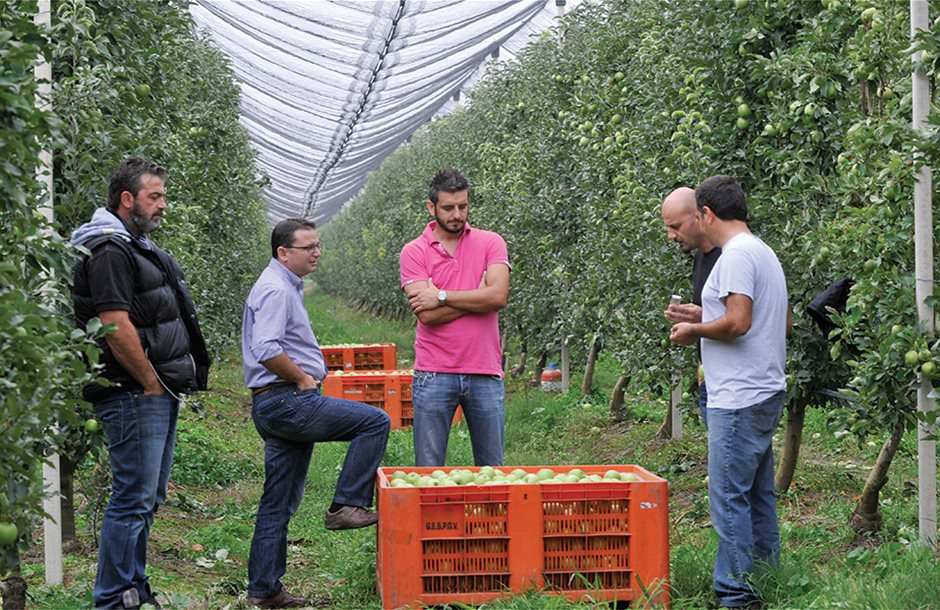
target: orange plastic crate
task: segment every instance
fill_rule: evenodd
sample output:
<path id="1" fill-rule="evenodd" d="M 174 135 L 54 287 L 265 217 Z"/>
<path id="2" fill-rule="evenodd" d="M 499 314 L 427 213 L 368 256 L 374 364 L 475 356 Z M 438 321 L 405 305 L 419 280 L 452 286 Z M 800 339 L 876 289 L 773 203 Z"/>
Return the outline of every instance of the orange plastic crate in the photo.
<path id="1" fill-rule="evenodd" d="M 380 468 L 378 474 L 377 587 L 384 608 L 416 607 L 455 603 L 478 604 L 535 588 L 574 601 L 590 598 L 599 602 L 646 600 L 668 606 L 669 560 L 667 482 L 636 465 L 584 465 L 580 466 L 547 466 L 560 473 L 578 467 L 587 474 L 602 474 L 610 469 L 636 474 L 639 480 L 631 482 L 618 481 L 437 487 L 390 487 L 391 475 L 396 469 L 428 475 L 436 468 Z M 518 467 L 533 474 L 546 466 Z M 507 473 L 517 467 L 500 467 Z"/>
<path id="2" fill-rule="evenodd" d="M 324 379 L 321 387 L 324 395 L 367 403 L 382 409 L 391 417 L 391 430 L 413 426 L 412 384 L 413 370 L 383 370 L 381 371 L 358 371 L 341 375 L 331 374 Z M 462 417 L 462 411 L 458 408 L 452 424 L 458 423 Z"/>
<path id="3" fill-rule="evenodd" d="M 376 344 L 368 344 L 333 346 L 321 346 L 328 371 L 394 370 L 397 366 L 397 348 L 395 344 L 389 343 L 378 343 Z"/>

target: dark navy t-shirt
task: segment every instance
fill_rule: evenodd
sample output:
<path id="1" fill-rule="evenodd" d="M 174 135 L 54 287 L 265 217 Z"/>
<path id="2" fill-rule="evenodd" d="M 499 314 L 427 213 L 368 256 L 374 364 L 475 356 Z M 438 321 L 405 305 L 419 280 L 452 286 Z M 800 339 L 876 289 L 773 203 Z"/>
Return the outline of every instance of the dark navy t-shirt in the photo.
<path id="1" fill-rule="evenodd" d="M 701 306 L 702 302 L 702 289 L 711 271 L 721 254 L 721 248 L 716 247 L 703 254 L 701 250 L 697 250 L 694 256 L 693 267 L 693 286 L 692 303 Z"/>

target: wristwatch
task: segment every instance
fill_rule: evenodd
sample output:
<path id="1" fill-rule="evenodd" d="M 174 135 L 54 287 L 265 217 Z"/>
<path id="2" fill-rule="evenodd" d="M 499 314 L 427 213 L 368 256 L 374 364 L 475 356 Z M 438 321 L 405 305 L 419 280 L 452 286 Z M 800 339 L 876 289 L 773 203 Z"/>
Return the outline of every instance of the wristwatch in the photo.
<path id="1" fill-rule="evenodd" d="M 446 301 L 447 296 L 446 291 L 440 289 L 437 295 L 437 298 L 439 306 L 444 306 Z"/>

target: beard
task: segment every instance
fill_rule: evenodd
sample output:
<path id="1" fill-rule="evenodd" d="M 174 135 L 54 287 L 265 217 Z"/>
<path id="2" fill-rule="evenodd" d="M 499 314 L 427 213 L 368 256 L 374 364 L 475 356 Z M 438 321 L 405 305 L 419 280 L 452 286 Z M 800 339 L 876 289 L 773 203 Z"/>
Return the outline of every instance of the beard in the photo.
<path id="1" fill-rule="evenodd" d="M 142 235 L 146 235 L 154 231 L 161 226 L 162 216 L 155 216 L 146 217 L 142 207 L 136 199 L 134 205 L 132 212 L 131 219 Z"/>
<path id="2" fill-rule="evenodd" d="M 457 221 L 451 221 L 448 223 L 443 222 L 439 217 L 435 215 L 435 219 L 437 222 L 438 227 L 451 234 L 459 234 L 463 232 L 466 222 L 465 220 Z"/>

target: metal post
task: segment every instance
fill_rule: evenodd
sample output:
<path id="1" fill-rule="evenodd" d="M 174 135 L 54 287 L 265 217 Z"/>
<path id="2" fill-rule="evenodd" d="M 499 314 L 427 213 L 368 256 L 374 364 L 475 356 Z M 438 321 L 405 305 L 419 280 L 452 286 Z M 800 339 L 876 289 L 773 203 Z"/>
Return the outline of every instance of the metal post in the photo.
<path id="1" fill-rule="evenodd" d="M 931 169 L 924 164 L 915 174 L 914 197 L 915 289 L 918 322 L 923 325 L 928 335 L 932 335 L 934 330 L 934 310 L 930 302 L 933 295 L 933 258 L 931 192 Z M 932 548 L 937 548 L 937 496 L 936 443 L 925 438 L 936 428 L 920 422 L 918 426 L 918 468 L 919 526 L 920 542 Z M 918 67 L 912 75 L 912 118 L 914 130 L 925 132 L 930 104 L 929 84 L 925 71 Z M 911 35 L 929 30 L 928 3 L 924 0 L 911 0 Z M 933 387 L 928 378 L 922 377 L 917 396 L 918 412 L 925 413 L 933 411 L 935 406 L 930 394 Z M 918 51 L 911 56 L 915 62 L 921 60 L 922 52 Z"/>
<path id="2" fill-rule="evenodd" d="M 560 45 L 563 42 L 564 34 L 564 20 L 566 4 L 566 0 L 555 0 L 556 10 L 556 17 L 558 24 L 558 41 Z"/>

